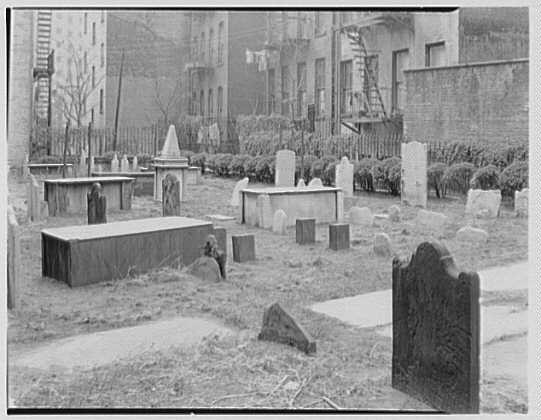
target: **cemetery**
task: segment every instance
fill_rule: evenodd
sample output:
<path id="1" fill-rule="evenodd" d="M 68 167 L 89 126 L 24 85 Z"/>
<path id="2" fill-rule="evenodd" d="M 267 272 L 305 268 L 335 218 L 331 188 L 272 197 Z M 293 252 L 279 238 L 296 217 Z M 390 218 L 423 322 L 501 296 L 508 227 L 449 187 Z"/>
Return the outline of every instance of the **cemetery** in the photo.
<path id="1" fill-rule="evenodd" d="M 9 180 L 8 313 L 9 389 L 10 405 L 17 407 L 215 407 L 344 410 L 381 410 L 462 413 L 524 413 L 527 409 L 527 366 L 519 361 L 526 357 L 528 270 L 527 266 L 528 198 L 527 182 L 506 181 L 504 173 L 500 188 L 478 181 L 470 167 L 468 183 L 448 170 L 429 165 L 427 146 L 416 142 L 402 144 L 402 157 L 376 162 L 346 156 L 300 161 L 296 151 L 283 149 L 271 156 L 258 156 L 240 170 L 239 159 L 205 154 L 183 156 L 174 128 L 170 127 L 161 152 L 145 171 L 125 156 L 113 155 L 110 167 L 103 167 L 87 176 L 92 158 L 73 163 L 75 176 L 62 177 L 60 173 L 11 174 Z"/>

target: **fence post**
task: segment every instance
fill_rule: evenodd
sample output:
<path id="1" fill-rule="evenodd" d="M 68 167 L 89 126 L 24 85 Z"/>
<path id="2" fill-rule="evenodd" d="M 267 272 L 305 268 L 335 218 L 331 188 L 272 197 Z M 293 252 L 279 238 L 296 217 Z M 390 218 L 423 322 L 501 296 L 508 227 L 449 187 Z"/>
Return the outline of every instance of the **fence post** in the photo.
<path id="1" fill-rule="evenodd" d="M 91 137 L 92 131 L 91 133 L 92 128 L 92 124 L 93 123 L 89 122 L 88 127 L 88 161 L 87 165 L 88 171 L 88 177 L 91 177 L 91 160 L 92 152 Z"/>
<path id="2" fill-rule="evenodd" d="M 63 155 L 62 175 L 62 178 L 65 178 L 66 160 L 66 155 L 68 144 L 69 134 L 70 120 L 68 119 L 66 124 L 65 133 L 65 137 Z"/>

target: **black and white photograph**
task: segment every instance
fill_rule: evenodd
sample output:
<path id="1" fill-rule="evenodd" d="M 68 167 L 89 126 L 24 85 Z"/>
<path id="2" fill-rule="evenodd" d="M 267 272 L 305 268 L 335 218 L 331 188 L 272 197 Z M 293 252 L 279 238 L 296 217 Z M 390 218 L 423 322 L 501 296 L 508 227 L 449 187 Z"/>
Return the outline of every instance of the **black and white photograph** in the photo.
<path id="1" fill-rule="evenodd" d="M 346 4 L 264 5 L 102 4 L 46 4 L 22 6 L 5 5 L 5 147 L 2 151 L 2 262 L 6 307 L 3 333 L 5 415 L 126 414 L 466 414 L 535 415 L 537 366 L 533 354 L 535 307 L 533 283 L 539 279 L 531 236 L 540 234 L 533 200 L 541 196 L 532 174 L 540 167 L 533 145 L 532 121 L 541 121 L 531 86 L 537 76 L 531 69 L 533 4 L 409 5 Z"/>

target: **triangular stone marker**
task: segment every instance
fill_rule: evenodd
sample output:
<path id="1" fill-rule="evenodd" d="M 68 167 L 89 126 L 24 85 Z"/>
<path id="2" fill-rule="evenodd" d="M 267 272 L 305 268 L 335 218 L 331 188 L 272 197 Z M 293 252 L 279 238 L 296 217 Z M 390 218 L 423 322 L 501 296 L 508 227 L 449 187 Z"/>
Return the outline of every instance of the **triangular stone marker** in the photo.
<path id="1" fill-rule="evenodd" d="M 279 303 L 273 303 L 264 313 L 262 329 L 258 336 L 258 340 L 273 341 L 294 346 L 308 354 L 316 353 L 316 343 L 313 339 L 294 318 L 283 309 Z"/>
<path id="2" fill-rule="evenodd" d="M 178 145 L 178 141 L 174 125 L 170 125 L 168 131 L 166 139 L 160 155 L 161 158 L 170 159 L 180 159 L 181 155 L 180 150 Z"/>

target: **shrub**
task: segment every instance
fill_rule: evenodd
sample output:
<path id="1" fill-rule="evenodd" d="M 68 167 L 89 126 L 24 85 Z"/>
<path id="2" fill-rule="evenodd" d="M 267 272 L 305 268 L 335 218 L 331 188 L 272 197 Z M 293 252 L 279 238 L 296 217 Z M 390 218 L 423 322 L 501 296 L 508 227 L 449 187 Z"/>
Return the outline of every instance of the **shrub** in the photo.
<path id="1" fill-rule="evenodd" d="M 207 159 L 207 154 L 203 152 L 201 153 L 197 153 L 191 156 L 190 163 L 191 165 L 195 166 L 199 166 L 201 169 L 202 173 L 204 173 L 206 161 Z"/>
<path id="2" fill-rule="evenodd" d="M 437 198 L 444 198 L 446 194 L 446 190 L 445 186 L 443 182 L 443 177 L 446 170 L 448 168 L 446 164 L 442 163 L 435 163 L 428 167 L 427 172 L 427 179 L 428 189 L 434 189 L 436 194 Z"/>
<path id="3" fill-rule="evenodd" d="M 444 173 L 442 181 L 446 188 L 464 194 L 466 194 L 470 186 L 470 181 L 475 171 L 475 167 L 472 163 L 465 162 L 454 164 L 448 167 Z"/>
<path id="4" fill-rule="evenodd" d="M 206 158 L 206 166 L 211 170 L 216 173 L 217 161 L 221 156 L 223 154 L 208 154 Z"/>
<path id="5" fill-rule="evenodd" d="M 311 168 L 313 164 L 317 159 L 317 157 L 313 155 L 305 155 L 304 158 L 304 173 L 302 177 L 303 179 L 304 177 L 305 182 L 309 181 L 311 170 Z M 296 183 L 301 177 L 301 160 L 300 156 L 296 156 L 296 170 L 295 175 Z"/>
<path id="6" fill-rule="evenodd" d="M 243 177 L 245 176 L 244 165 L 247 159 L 251 158 L 250 157 L 249 155 L 235 155 L 232 160 L 229 166 L 229 173 L 233 176 L 239 177 Z"/>
<path id="7" fill-rule="evenodd" d="M 33 159 L 32 158 L 32 163 L 39 163 L 43 164 L 50 163 L 62 163 L 63 158 L 62 156 L 50 155 L 43 155 Z"/>
<path id="8" fill-rule="evenodd" d="M 320 178 L 323 176 L 323 172 L 325 168 L 325 162 L 321 159 L 317 159 L 312 163 L 310 171 L 310 178 Z"/>
<path id="9" fill-rule="evenodd" d="M 229 174 L 229 168 L 231 163 L 233 159 L 233 155 L 228 153 L 224 153 L 226 154 L 220 154 L 220 155 L 216 160 L 215 164 L 216 168 L 215 171 L 218 176 L 228 176 Z"/>
<path id="10" fill-rule="evenodd" d="M 516 161 L 499 174 L 499 180 L 498 182 L 501 189 L 502 195 L 512 197 L 515 191 L 528 187 L 528 161 Z"/>
<path id="11" fill-rule="evenodd" d="M 363 190 L 371 192 L 374 191 L 372 168 L 377 162 L 377 160 L 372 158 L 364 158 L 359 161 L 354 163 L 354 183 L 360 186 Z"/>
<path id="12" fill-rule="evenodd" d="M 499 177 L 500 171 L 497 166 L 491 164 L 478 169 L 474 174 L 470 182 L 471 188 L 481 189 L 486 190 L 499 188 Z"/>
<path id="13" fill-rule="evenodd" d="M 260 182 L 271 183 L 274 181 L 275 161 L 275 156 L 259 156 L 256 165 L 256 177 Z"/>
<path id="14" fill-rule="evenodd" d="M 259 157 L 253 156 L 249 156 L 249 158 L 245 160 L 244 165 L 244 174 L 251 180 L 256 180 L 256 167 Z"/>
<path id="15" fill-rule="evenodd" d="M 188 161 L 191 166 L 192 162 L 191 159 L 194 154 L 195 154 L 193 151 L 185 149 L 181 150 L 180 151 L 180 155 L 184 157 L 188 158 Z"/>
<path id="16" fill-rule="evenodd" d="M 398 157 L 390 157 L 382 161 L 383 174 L 384 176 L 383 182 L 383 186 L 393 195 L 399 195 L 400 191 L 401 159 Z"/>

